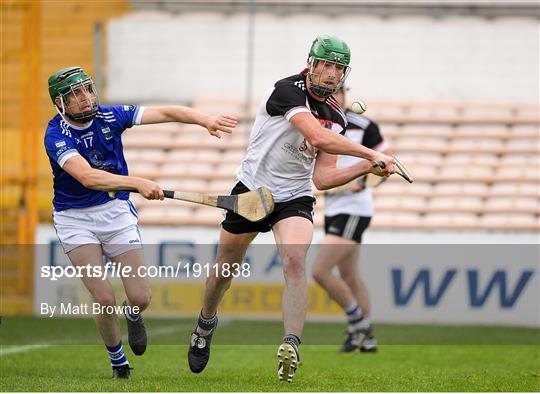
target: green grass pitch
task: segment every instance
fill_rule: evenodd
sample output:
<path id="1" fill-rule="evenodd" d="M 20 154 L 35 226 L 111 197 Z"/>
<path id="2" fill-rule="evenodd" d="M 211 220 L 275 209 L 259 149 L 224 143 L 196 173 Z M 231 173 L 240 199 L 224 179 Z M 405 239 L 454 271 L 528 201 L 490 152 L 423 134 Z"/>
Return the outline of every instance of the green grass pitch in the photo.
<path id="1" fill-rule="evenodd" d="M 150 345 L 143 357 L 134 356 L 126 345 L 128 358 L 133 369 L 131 381 L 112 381 L 106 351 L 99 341 L 94 323 L 87 319 L 4 318 L 0 326 L 0 391 L 216 391 L 220 392 L 253 391 L 540 391 L 540 330 L 528 328 L 400 325 L 376 325 L 376 334 L 381 345 L 377 354 L 338 354 L 337 349 L 342 338 L 343 324 L 329 323 L 306 323 L 301 350 L 301 364 L 292 384 L 278 382 L 276 352 L 282 333 L 281 322 L 222 321 L 215 335 L 210 362 L 203 374 L 195 375 L 190 372 L 187 363 L 187 343 L 195 320 L 147 319 Z"/>

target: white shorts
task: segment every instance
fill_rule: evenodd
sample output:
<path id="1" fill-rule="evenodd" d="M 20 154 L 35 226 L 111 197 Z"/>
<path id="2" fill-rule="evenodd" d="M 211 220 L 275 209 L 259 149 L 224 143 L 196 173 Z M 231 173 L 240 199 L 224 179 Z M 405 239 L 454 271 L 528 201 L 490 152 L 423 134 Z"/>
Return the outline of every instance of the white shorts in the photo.
<path id="1" fill-rule="evenodd" d="M 54 226 L 65 253 L 67 253 L 80 246 L 88 244 L 101 244 L 104 254 L 110 257 L 114 257 L 133 249 L 138 249 L 142 248 L 141 238 L 138 226 L 137 212 L 131 201 L 115 199 L 107 203 L 93 207 L 78 209 L 70 209 L 62 211 L 53 211 L 53 218 Z"/>

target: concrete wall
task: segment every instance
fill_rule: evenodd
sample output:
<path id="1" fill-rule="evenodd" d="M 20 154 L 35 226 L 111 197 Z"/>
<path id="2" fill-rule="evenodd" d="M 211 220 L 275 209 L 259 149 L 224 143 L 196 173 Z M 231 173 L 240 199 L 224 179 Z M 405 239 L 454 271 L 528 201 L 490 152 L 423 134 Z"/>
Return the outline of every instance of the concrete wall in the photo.
<path id="1" fill-rule="evenodd" d="M 536 103 L 538 99 L 538 20 L 527 18 L 497 18 L 463 17 L 431 18 L 427 16 L 409 16 L 386 18 L 358 15 L 331 17 L 295 14 L 290 16 L 257 14 L 254 38 L 254 97 L 258 98 L 278 79 L 296 73 L 304 67 L 310 43 L 317 34 L 335 34 L 348 42 L 352 50 L 351 73 L 348 81 L 354 96 L 370 99 L 456 100 L 478 102 L 519 102 Z M 245 98 L 248 25 L 248 14 L 188 13 L 178 14 L 142 11 L 110 22 L 108 40 L 108 100 L 137 102 L 148 101 L 188 101 L 198 96 Z"/>

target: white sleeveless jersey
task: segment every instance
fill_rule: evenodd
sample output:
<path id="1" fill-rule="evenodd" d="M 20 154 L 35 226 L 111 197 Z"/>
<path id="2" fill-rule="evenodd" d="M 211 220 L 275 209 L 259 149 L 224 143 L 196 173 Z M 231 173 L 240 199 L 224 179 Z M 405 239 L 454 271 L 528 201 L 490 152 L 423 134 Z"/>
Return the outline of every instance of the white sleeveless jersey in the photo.
<path id="1" fill-rule="evenodd" d="M 336 100 L 332 96 L 324 102 L 317 101 L 310 96 L 305 87 L 305 75 L 299 74 L 278 81 L 274 86 L 264 97 L 258 111 L 251 132 L 246 154 L 237 172 L 237 179 L 251 190 L 263 186 L 268 187 L 272 193 L 276 202 L 282 202 L 305 196 L 313 196 L 312 185 L 312 175 L 317 152 L 305 139 L 298 129 L 291 124 L 290 120 L 294 115 L 304 112 L 311 112 L 323 126 L 333 132 L 342 133 L 346 126 L 346 117 Z"/>
<path id="2" fill-rule="evenodd" d="M 344 191 L 337 194 L 325 194 L 325 216 L 334 216 L 340 214 L 344 214 L 368 217 L 372 216 L 374 212 L 373 207 L 372 193 L 370 188 L 364 188 L 361 192 Z M 345 136 L 354 142 L 359 143 L 367 147 L 381 152 L 387 149 L 387 145 L 380 132 L 377 124 L 364 116 L 358 115 L 347 109 L 346 114 L 348 123 Z M 339 155 L 336 166 L 339 168 L 347 167 L 355 164 L 364 159 L 352 156 Z"/>

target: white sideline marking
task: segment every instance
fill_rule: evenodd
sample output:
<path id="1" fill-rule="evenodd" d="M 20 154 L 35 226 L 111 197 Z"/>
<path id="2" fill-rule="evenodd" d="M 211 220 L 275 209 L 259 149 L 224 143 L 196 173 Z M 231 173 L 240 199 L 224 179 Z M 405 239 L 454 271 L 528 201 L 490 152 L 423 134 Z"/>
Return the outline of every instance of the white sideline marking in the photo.
<path id="1" fill-rule="evenodd" d="M 0 349 L 0 357 L 6 356 L 7 355 L 19 353 L 49 347 L 54 345 L 50 344 L 30 344 L 32 345 L 27 345 L 15 346 L 7 348 L 4 348 Z"/>
<path id="2" fill-rule="evenodd" d="M 24 345 L 4 347 L 0 348 L 0 357 L 6 356 L 11 354 L 15 354 L 46 348 L 53 346 L 69 344 L 73 344 L 73 339 L 69 342 L 57 341 L 49 341 L 44 343 Z M 188 328 L 191 329 L 195 326 L 193 323 L 185 323 L 179 324 L 166 326 L 157 328 L 156 329 L 148 330 L 148 335 L 155 336 L 153 337 L 159 336 L 166 335 L 181 331 Z M 225 318 L 223 321 L 220 321 L 219 325 L 222 326 L 229 324 L 230 320 Z"/>
<path id="3" fill-rule="evenodd" d="M 184 329 L 190 328 L 194 325 L 190 323 L 190 324 L 185 323 L 183 324 L 173 325 L 161 327 L 154 329 L 148 330 L 147 333 L 148 336 L 159 336 L 171 334 L 177 332 L 178 332 Z"/>

